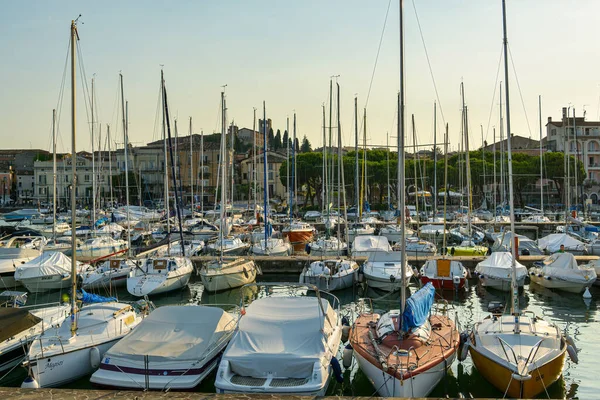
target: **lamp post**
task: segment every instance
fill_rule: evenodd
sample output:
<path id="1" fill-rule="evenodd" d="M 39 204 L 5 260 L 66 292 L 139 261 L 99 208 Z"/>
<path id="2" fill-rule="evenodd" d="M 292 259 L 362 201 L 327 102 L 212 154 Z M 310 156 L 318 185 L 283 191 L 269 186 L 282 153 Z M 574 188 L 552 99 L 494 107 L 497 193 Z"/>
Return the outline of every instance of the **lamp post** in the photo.
<path id="1" fill-rule="evenodd" d="M 6 189 L 6 181 L 7 181 L 6 177 L 3 177 L 3 205 L 5 205 Z"/>

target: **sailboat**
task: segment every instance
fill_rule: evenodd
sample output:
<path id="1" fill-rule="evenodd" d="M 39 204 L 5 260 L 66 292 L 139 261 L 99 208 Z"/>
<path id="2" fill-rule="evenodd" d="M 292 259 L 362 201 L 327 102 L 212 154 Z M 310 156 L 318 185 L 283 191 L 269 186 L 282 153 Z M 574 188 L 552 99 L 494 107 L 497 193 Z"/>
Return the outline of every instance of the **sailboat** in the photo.
<path id="1" fill-rule="evenodd" d="M 148 258 L 141 261 L 142 266 L 132 270 L 127 280 L 127 289 L 130 294 L 140 297 L 148 295 L 152 295 L 181 289 L 187 285 L 194 269 L 191 260 L 185 256 L 186 245 L 184 241 L 181 217 L 181 207 L 178 198 L 178 190 L 171 138 L 170 121 L 168 111 L 167 93 L 163 73 L 161 70 L 161 76 L 162 98 L 164 109 L 164 116 L 163 120 L 166 124 L 168 134 L 171 171 L 175 192 L 175 204 L 179 226 L 179 232 L 180 240 L 179 242 L 180 256 L 174 256 L 170 254 L 170 250 L 171 243 L 169 242 L 167 255 L 154 258 Z M 167 155 L 165 152 L 165 162 Z"/>
<path id="2" fill-rule="evenodd" d="M 431 312 L 436 289 L 429 283 L 406 301 L 406 288 L 402 284 L 401 291 L 400 310 L 392 310 L 382 315 L 378 314 L 371 310 L 360 314 L 352 327 L 349 340 L 361 370 L 365 373 L 380 395 L 386 397 L 426 397 L 443 378 L 455 358 L 459 344 L 459 334 L 454 323 L 448 316 Z M 404 75 L 403 0 L 400 5 L 400 88 L 398 114 L 398 182 L 405 183 L 404 144 L 405 109 L 404 100 Z M 398 210 L 405 210 L 405 192 L 403 184 L 398 184 Z M 400 264 L 405 264 L 406 260 L 405 239 L 401 238 Z M 401 233 L 406 223 L 406 218 L 401 217 Z M 406 271 L 402 269 L 402 279 Z"/>
<path id="3" fill-rule="evenodd" d="M 206 291 L 213 292 L 236 288 L 255 281 L 258 270 L 254 262 L 243 258 L 231 259 L 224 259 L 222 248 L 219 254 L 219 258 L 204 265 L 200 272 L 202 282 Z M 221 91 L 222 119 L 222 134 L 220 154 L 221 165 L 226 166 L 226 118 L 225 93 Z M 220 217 L 221 221 L 226 221 L 226 193 L 227 190 L 225 176 L 226 174 L 224 170 L 220 177 L 221 181 L 220 185 L 221 197 Z M 219 230 L 219 240 L 222 247 L 225 239 L 225 232 L 227 228 L 226 226 Z M 223 224 L 227 226 L 227 221 Z"/>
<path id="4" fill-rule="evenodd" d="M 98 367 L 105 352 L 140 323 L 145 313 L 142 309 L 135 309 L 129 304 L 121 303 L 108 299 L 98 299 L 104 303 L 79 305 L 76 298 L 77 289 L 76 256 L 75 248 L 76 238 L 75 230 L 76 216 L 76 191 L 71 189 L 72 235 L 72 267 L 71 278 L 72 282 L 71 309 L 70 318 L 65 319 L 58 328 L 45 330 L 30 346 L 24 365 L 30 373 L 21 386 L 25 388 L 56 387 L 78 379 L 91 373 Z M 76 19 L 71 24 L 70 34 L 71 56 L 72 123 L 72 155 L 76 158 L 76 123 L 75 48 L 78 37 Z M 75 183 L 77 162 L 72 162 L 72 178 Z M 88 302 L 84 295 L 83 302 Z"/>
<path id="5" fill-rule="evenodd" d="M 264 238 L 252 245 L 251 250 L 252 254 L 259 255 L 288 256 L 292 254 L 292 247 L 290 243 L 280 238 L 274 238 L 271 236 L 272 228 L 269 217 L 269 199 L 267 179 L 268 178 L 267 171 L 268 156 L 267 149 L 267 124 L 263 122 L 263 129 L 264 141 L 263 154 L 264 160 L 263 164 L 264 168 L 263 178 L 264 194 Z M 263 104 L 263 121 L 266 121 L 266 106 L 264 101 Z"/>
<path id="6" fill-rule="evenodd" d="M 562 375 L 567 348 L 567 341 L 557 326 L 529 312 L 522 314 L 519 309 L 518 288 L 516 276 L 516 245 L 511 245 L 512 260 L 512 307 L 510 315 L 490 315 L 474 326 L 465 344 L 477 369 L 486 379 L 506 396 L 516 398 L 532 398 L 544 391 Z M 504 70 L 505 74 L 508 173 L 511 232 L 514 232 L 514 223 L 513 184 L 509 97 L 506 16 L 505 0 L 502 0 L 504 43 Z"/>

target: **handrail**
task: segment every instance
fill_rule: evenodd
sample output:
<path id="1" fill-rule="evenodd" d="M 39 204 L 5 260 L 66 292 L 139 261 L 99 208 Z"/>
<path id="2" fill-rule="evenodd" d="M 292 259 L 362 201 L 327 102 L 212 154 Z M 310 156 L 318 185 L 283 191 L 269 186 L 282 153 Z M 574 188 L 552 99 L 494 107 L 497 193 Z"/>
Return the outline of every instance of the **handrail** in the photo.
<path id="1" fill-rule="evenodd" d="M 533 362 L 534 361 L 541 344 L 545 339 L 546 338 L 543 338 L 539 340 L 530 351 L 530 352 L 526 360 L 526 365 L 529 364 L 531 358 L 531 362 Z M 533 352 L 533 356 L 532 358 L 532 354 Z M 535 353 L 534 351 L 535 349 Z"/>
<path id="2" fill-rule="evenodd" d="M 505 345 L 508 346 L 508 347 L 512 353 L 514 359 L 515 365 L 516 367 L 518 364 L 518 360 L 512 346 L 511 346 L 501 338 L 499 337 L 495 337 L 498 339 L 505 354 L 507 361 L 510 362 L 509 356 L 508 355 L 506 351 Z"/>

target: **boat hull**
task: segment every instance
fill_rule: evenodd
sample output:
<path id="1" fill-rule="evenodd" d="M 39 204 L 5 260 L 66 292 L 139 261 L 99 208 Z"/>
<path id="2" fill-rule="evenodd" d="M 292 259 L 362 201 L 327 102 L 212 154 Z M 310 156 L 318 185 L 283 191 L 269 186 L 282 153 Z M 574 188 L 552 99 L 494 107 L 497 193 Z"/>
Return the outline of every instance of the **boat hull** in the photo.
<path id="1" fill-rule="evenodd" d="M 585 283 L 579 282 L 571 282 L 563 280 L 557 279 L 553 279 L 549 280 L 544 277 L 539 277 L 535 274 L 531 274 L 530 277 L 531 281 L 537 284 L 546 288 L 551 289 L 560 290 L 573 293 L 580 293 L 584 291 L 586 287 L 590 287 L 594 282 Z"/>
<path id="2" fill-rule="evenodd" d="M 504 279 L 494 278 L 487 276 L 479 276 L 479 280 L 482 286 L 502 291 L 508 291 L 512 290 L 512 281 L 508 278 Z M 525 282 L 525 275 L 517 280 L 518 287 L 523 287 Z"/>
<path id="3" fill-rule="evenodd" d="M 327 276 L 325 275 L 315 276 L 311 275 L 307 275 L 303 272 L 300 276 L 299 283 L 308 285 L 312 285 L 316 286 L 319 290 L 326 291 L 333 291 L 345 289 L 349 287 L 353 286 L 356 280 L 357 272 L 356 272 L 345 275 L 336 277 Z"/>
<path id="4" fill-rule="evenodd" d="M 202 269 L 200 273 L 202 282 L 206 291 L 213 292 L 217 292 L 236 288 L 255 281 L 257 273 L 257 269 L 253 262 L 249 261 L 238 266 L 236 265 L 237 268 L 231 268 L 232 267 L 221 269 L 220 274 L 218 269 L 212 270 Z M 230 268 L 231 271 L 227 271 Z"/>
<path id="5" fill-rule="evenodd" d="M 560 355 L 549 362 L 534 370 L 530 374 L 532 378 L 524 381 L 518 381 L 513 378 L 511 370 L 478 352 L 473 346 L 469 346 L 469 352 L 474 364 L 477 369 L 485 379 L 503 393 L 507 392 L 507 397 L 516 398 L 533 398 L 540 393 L 557 380 L 562 375 L 566 354 L 566 347 Z"/>
<path id="6" fill-rule="evenodd" d="M 46 276 L 27 279 L 23 279 L 19 281 L 29 292 L 34 293 L 38 293 L 59 290 L 71 287 L 71 280 L 70 276 L 65 277 L 61 275 L 49 275 L 51 276 Z"/>
<path id="7" fill-rule="evenodd" d="M 88 281 L 84 279 L 83 284 L 83 288 L 87 290 L 88 289 L 94 290 L 110 288 L 125 287 L 127 286 L 127 279 L 131 270 L 125 270 L 114 273 L 104 274 L 96 279 Z"/>
<path id="8" fill-rule="evenodd" d="M 421 276 L 420 279 L 423 286 L 429 282 L 431 282 L 433 286 L 437 289 L 447 290 L 464 289 L 466 282 L 466 278 L 460 278 L 458 285 L 455 285 L 453 279 L 449 278 L 432 278 L 425 276 Z"/>
<path id="9" fill-rule="evenodd" d="M 304 247 L 306 243 L 311 242 L 313 239 L 314 234 L 313 230 L 296 230 L 288 231 L 284 230 L 282 233 L 288 240 L 292 245 L 295 251 L 304 251 Z"/>

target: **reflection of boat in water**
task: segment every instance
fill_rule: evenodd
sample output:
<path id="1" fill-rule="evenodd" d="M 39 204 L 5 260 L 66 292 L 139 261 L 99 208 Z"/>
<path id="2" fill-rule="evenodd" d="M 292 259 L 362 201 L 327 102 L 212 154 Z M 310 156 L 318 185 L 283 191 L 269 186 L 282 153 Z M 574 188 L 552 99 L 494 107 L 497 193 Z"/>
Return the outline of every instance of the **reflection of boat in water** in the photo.
<path id="1" fill-rule="evenodd" d="M 234 288 L 234 289 L 217 292 L 210 292 L 207 290 L 203 291 L 200 297 L 200 303 L 208 305 L 231 304 L 239 304 L 242 299 L 245 301 L 256 299 L 259 292 L 259 287 L 254 285 L 250 285 L 239 288 Z"/>

